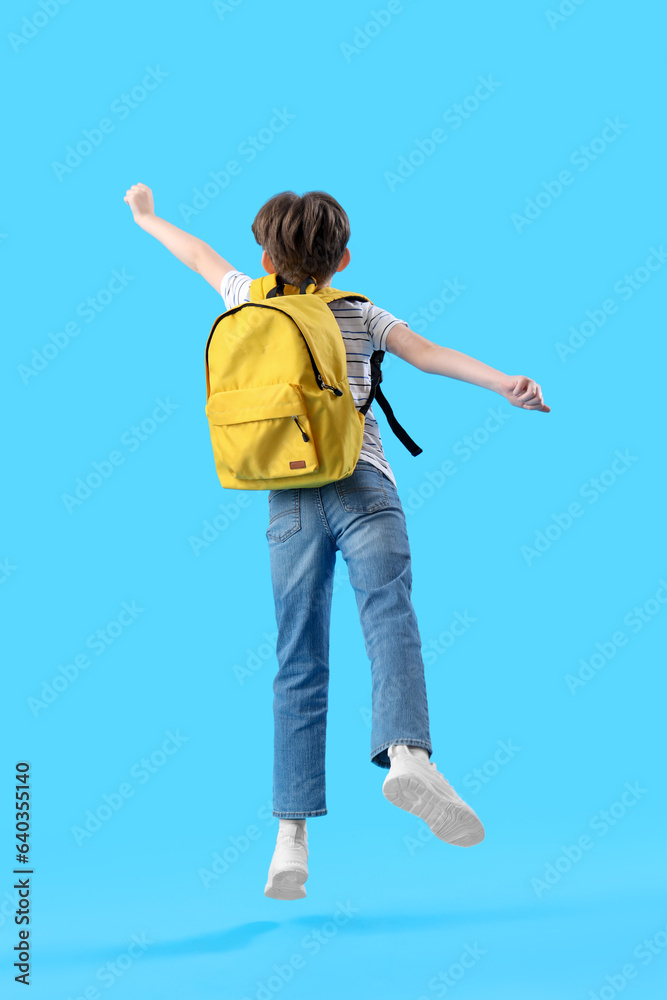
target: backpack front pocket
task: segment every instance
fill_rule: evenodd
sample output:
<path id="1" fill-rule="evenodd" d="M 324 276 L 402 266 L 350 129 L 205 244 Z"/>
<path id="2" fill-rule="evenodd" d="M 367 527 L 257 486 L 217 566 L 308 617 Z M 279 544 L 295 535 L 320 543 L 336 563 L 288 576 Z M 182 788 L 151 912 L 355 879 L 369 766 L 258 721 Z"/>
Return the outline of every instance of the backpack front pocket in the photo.
<path id="1" fill-rule="evenodd" d="M 268 480 L 301 475 L 318 470 L 319 466 L 312 430 L 301 388 L 297 383 L 275 383 L 277 384 L 240 389 L 225 390 L 211 394 L 206 406 L 216 464 L 220 463 L 236 478 L 242 480 Z"/>

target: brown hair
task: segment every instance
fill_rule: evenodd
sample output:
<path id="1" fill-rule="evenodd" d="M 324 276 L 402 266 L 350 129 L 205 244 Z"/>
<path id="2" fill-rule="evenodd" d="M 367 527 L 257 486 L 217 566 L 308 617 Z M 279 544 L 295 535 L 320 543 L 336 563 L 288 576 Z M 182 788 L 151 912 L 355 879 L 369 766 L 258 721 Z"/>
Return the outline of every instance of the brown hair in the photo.
<path id="1" fill-rule="evenodd" d="M 291 191 L 285 191 L 270 198 L 259 210 L 252 225 L 252 231 L 258 244 L 267 252 L 279 276 L 288 284 L 300 285 L 304 278 L 311 276 L 320 284 L 334 274 L 345 250 L 350 237 L 349 219 L 342 207 L 333 197 L 323 191 L 309 191 L 301 197 Z"/>

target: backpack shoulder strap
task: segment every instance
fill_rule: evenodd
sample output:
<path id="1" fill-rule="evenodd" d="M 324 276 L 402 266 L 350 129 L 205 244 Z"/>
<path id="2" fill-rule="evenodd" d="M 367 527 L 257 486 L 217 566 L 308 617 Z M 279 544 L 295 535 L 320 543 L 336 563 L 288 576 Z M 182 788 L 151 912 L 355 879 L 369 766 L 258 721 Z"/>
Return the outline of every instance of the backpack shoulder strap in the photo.
<path id="1" fill-rule="evenodd" d="M 389 403 L 380 387 L 383 377 L 381 366 L 385 351 L 380 350 L 374 350 L 370 358 L 371 380 L 371 389 L 367 400 L 359 409 L 361 413 L 366 414 L 373 401 L 377 400 L 385 415 L 392 431 L 413 456 L 421 454 L 423 449 L 417 445 L 397 420 Z"/>

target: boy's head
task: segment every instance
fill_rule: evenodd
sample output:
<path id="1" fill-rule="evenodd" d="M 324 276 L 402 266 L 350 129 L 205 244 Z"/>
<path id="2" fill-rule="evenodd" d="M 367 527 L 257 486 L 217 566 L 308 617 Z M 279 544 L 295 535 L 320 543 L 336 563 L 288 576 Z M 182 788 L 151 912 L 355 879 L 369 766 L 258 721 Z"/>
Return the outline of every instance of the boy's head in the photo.
<path id="1" fill-rule="evenodd" d="M 299 286 L 306 277 L 312 276 L 320 286 L 326 284 L 333 274 L 347 266 L 350 256 L 347 246 L 350 236 L 349 218 L 341 206 L 333 197 L 322 191 L 310 191 L 300 197 L 290 190 L 273 196 L 260 209 L 252 225 L 252 231 L 258 244 L 263 248 L 262 264 L 269 273 L 276 273 L 288 284 Z"/>

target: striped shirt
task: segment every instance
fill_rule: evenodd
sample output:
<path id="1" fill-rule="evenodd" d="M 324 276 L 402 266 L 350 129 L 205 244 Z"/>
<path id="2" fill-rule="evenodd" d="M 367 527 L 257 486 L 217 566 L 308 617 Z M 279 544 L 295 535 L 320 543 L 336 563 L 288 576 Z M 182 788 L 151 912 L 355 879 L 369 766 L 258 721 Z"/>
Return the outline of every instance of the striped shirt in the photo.
<path id="1" fill-rule="evenodd" d="M 371 388 L 370 357 L 374 350 L 386 350 L 387 335 L 392 327 L 406 322 L 370 303 L 343 299 L 328 303 L 339 325 L 346 350 L 348 379 L 356 408 L 360 409 L 367 399 Z M 396 480 L 384 454 L 379 426 L 370 406 L 366 414 L 362 446 L 359 458 L 367 461 L 383 472 L 397 489 Z M 227 310 L 250 300 L 251 277 L 237 270 L 227 271 L 221 282 L 220 290 Z"/>

